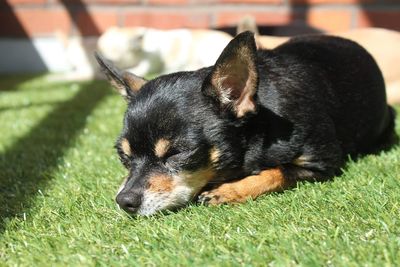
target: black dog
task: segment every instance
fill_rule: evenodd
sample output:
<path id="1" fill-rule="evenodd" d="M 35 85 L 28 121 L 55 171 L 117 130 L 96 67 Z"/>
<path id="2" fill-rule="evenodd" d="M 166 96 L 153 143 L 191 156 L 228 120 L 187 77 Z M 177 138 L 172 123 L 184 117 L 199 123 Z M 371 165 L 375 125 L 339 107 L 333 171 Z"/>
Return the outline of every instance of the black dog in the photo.
<path id="1" fill-rule="evenodd" d="M 352 155 L 371 152 L 385 145 L 394 135 L 394 115 L 392 109 L 387 105 L 383 78 L 376 63 L 367 51 L 352 41 L 335 37 L 313 36 L 295 38 L 273 50 L 257 50 L 252 32 L 246 32 L 239 35 L 230 42 L 222 53 L 214 66 L 190 72 L 181 72 L 167 75 L 148 81 L 129 73 L 117 70 L 107 61 L 97 54 L 97 59 L 112 83 L 128 101 L 128 108 L 125 114 L 123 131 L 117 142 L 118 153 L 129 174 L 120 189 L 116 199 L 121 208 L 129 212 L 148 215 L 160 210 L 176 208 L 185 204 L 199 194 L 199 200 L 211 204 L 241 202 L 268 192 L 279 191 L 294 185 L 296 181 L 328 179 L 338 173 L 348 154 Z M 205 185 L 218 185 L 213 188 L 203 192 Z"/>

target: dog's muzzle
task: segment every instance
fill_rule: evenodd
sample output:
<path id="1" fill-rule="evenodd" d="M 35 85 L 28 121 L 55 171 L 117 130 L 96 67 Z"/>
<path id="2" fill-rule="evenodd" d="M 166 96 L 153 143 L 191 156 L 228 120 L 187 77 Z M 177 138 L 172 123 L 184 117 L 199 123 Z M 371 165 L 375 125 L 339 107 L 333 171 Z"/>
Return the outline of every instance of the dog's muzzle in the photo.
<path id="1" fill-rule="evenodd" d="M 141 194 L 133 192 L 121 192 L 117 195 L 116 199 L 116 203 L 117 202 L 120 208 L 127 212 L 132 214 L 137 212 L 142 202 L 142 198 Z"/>

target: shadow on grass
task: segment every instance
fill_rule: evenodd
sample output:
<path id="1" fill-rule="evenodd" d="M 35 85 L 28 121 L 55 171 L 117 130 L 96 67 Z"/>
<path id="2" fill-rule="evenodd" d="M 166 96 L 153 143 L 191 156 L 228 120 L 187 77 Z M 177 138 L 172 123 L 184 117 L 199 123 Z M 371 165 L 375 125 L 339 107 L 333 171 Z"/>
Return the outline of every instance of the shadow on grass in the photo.
<path id="1" fill-rule="evenodd" d="M 0 113 L 4 111 L 13 110 L 13 111 L 18 110 L 20 110 L 28 108 L 45 106 L 50 105 L 57 105 L 63 102 L 59 101 L 44 101 L 42 102 L 36 103 L 32 103 L 17 105 L 4 106 L 0 107 Z"/>
<path id="2" fill-rule="evenodd" d="M 12 91 L 18 91 L 21 84 L 28 81 L 34 79 L 36 79 L 41 76 L 37 74 L 12 75 L 14 74 L 8 75 L 1 74 L 0 77 L 1 84 L 0 89 L 0 94 L 1 92 Z"/>
<path id="3" fill-rule="evenodd" d="M 34 198 L 37 194 L 39 190 L 43 191 L 51 180 L 55 171 L 65 152 L 73 143 L 80 132 L 85 126 L 87 117 L 101 100 L 107 95 L 109 91 L 106 87 L 106 83 L 96 82 L 89 82 L 81 85 L 80 91 L 71 99 L 60 104 L 32 129 L 29 133 L 18 140 L 4 153 L 0 155 L 0 233 L 4 232 L 6 222 L 16 216 L 20 216 L 28 210 Z"/>

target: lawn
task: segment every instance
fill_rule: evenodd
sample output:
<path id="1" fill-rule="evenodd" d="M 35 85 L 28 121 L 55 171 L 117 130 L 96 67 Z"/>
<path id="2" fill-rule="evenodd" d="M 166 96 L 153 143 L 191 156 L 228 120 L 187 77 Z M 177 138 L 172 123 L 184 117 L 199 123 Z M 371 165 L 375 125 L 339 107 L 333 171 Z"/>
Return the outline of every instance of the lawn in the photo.
<path id="1" fill-rule="evenodd" d="M 139 265 L 162 266 L 234 266 L 243 265 L 266 266 L 395 266 L 400 264 L 400 147 L 348 163 L 342 175 L 327 183 L 304 183 L 282 194 L 267 195 L 243 205 L 208 207 L 192 204 L 178 212 L 162 214 L 151 217 L 130 218 L 117 208 L 113 198 L 125 173 L 113 148 L 114 141 L 120 129 L 125 103 L 105 82 L 57 83 L 46 82 L 46 77 L 24 77 L 0 77 L 0 266 L 79 266 L 134 266 Z M 400 118 L 396 129 L 400 133 Z"/>

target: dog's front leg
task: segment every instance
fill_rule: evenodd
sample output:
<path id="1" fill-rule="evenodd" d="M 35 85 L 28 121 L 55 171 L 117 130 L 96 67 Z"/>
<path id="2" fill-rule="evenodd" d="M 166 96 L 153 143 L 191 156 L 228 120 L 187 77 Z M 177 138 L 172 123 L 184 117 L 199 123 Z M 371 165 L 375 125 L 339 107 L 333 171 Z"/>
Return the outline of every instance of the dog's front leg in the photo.
<path id="1" fill-rule="evenodd" d="M 201 193 L 199 197 L 199 202 L 214 205 L 226 203 L 239 203 L 244 202 L 248 199 L 254 199 L 265 193 L 281 191 L 295 184 L 292 178 L 291 180 L 283 169 L 283 168 L 278 167 L 271 169 L 265 170 L 256 175 L 252 175 L 233 182 L 225 183 L 214 189 Z"/>

